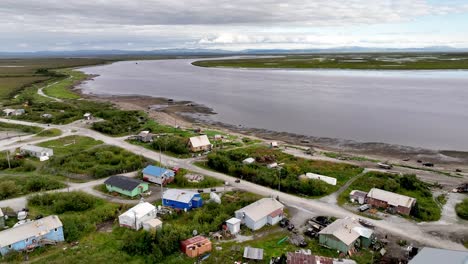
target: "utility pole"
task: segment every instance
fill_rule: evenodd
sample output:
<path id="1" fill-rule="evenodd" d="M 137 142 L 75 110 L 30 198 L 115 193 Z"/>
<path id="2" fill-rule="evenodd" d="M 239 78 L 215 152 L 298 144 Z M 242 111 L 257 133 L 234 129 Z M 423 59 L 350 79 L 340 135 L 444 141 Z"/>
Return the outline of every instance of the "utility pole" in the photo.
<path id="1" fill-rule="evenodd" d="M 8 164 L 9 169 L 11 169 L 10 159 L 9 154 L 9 150 L 7 150 L 6 153 Z"/>
<path id="2" fill-rule="evenodd" d="M 161 175 L 160 183 L 161 189 L 161 197 L 162 199 L 163 191 L 163 175 Z M 162 157 L 161 146 L 159 146 L 160 152 L 159 161 L 161 168 L 163 168 L 162 163 Z"/>
<path id="3" fill-rule="evenodd" d="M 279 168 L 278 171 L 278 190 L 280 193 L 280 189 L 281 177 L 281 168 Z"/>

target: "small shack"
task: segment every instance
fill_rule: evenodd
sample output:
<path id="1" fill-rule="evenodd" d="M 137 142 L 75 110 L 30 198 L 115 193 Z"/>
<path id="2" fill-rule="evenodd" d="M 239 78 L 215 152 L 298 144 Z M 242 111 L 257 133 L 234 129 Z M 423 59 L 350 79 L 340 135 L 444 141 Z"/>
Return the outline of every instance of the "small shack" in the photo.
<path id="1" fill-rule="evenodd" d="M 278 147 L 278 142 L 274 141 L 270 142 L 270 148 L 278 148 L 279 146 Z"/>
<path id="2" fill-rule="evenodd" d="M 273 225 L 277 224 L 284 216 L 284 205 L 275 199 L 273 198 L 263 198 L 245 207 L 235 211 L 235 217 L 240 220 L 242 224 L 244 224 L 249 228 L 253 230 L 257 230 L 268 224 Z"/>
<path id="3" fill-rule="evenodd" d="M 91 120 L 93 117 L 91 113 L 88 112 L 84 114 L 83 117 L 84 120 Z"/>
<path id="4" fill-rule="evenodd" d="M 251 164 L 255 162 L 255 159 L 251 157 L 245 159 L 241 162 L 244 164 Z"/>
<path id="5" fill-rule="evenodd" d="M 197 257 L 203 254 L 212 250 L 212 245 L 211 241 L 207 238 L 203 236 L 197 236 L 181 241 L 180 245 L 181 249 L 181 251 L 187 255 L 189 257 Z"/>
<path id="6" fill-rule="evenodd" d="M 367 196 L 367 192 L 365 192 L 358 190 L 352 190 L 350 193 L 349 197 L 351 202 L 356 202 L 360 204 L 364 204 Z"/>
<path id="7" fill-rule="evenodd" d="M 391 212 L 395 212 L 404 215 L 409 215 L 412 209 L 416 202 L 416 199 L 411 197 L 391 192 L 383 190 L 376 188 L 372 188 L 367 195 L 367 203 L 373 206 L 380 208 L 384 208 Z"/>
<path id="8" fill-rule="evenodd" d="M 433 263 L 460 264 L 464 264 L 468 263 L 468 251 L 460 251 L 443 249 L 424 247 L 419 252 L 413 259 L 409 261 L 409 264 L 426 264 Z"/>
<path id="9" fill-rule="evenodd" d="M 169 183 L 174 181 L 175 173 L 175 172 L 169 169 L 162 168 L 157 166 L 150 165 L 146 167 L 142 170 L 143 176 L 143 180 L 161 185 L 166 185 Z"/>
<path id="10" fill-rule="evenodd" d="M 53 245 L 59 242 L 63 242 L 64 240 L 63 225 L 58 216 L 53 215 L 42 218 L 42 219 L 30 221 L 16 227 L 10 228 L 0 232 L 0 254 L 3 256 L 12 251 L 21 251 L 29 249 L 32 249 L 46 245 Z"/>
<path id="11" fill-rule="evenodd" d="M 138 140 L 145 143 L 153 142 L 153 138 L 155 135 L 151 133 L 149 132 L 151 131 L 142 131 L 136 136 L 137 140 Z"/>
<path id="12" fill-rule="evenodd" d="M 19 116 L 25 114 L 25 110 L 23 109 L 4 109 L 3 112 L 5 115 L 6 116 Z"/>
<path id="13" fill-rule="evenodd" d="M 201 135 L 199 136 L 191 137 L 188 144 L 191 151 L 194 152 L 206 151 L 211 150 L 212 145 L 209 140 L 207 136 L 208 135 Z"/>
<path id="14" fill-rule="evenodd" d="M 144 222 L 143 223 L 143 229 L 147 231 L 156 231 L 158 229 L 162 228 L 162 221 L 156 218 L 155 218 L 148 220 Z"/>
<path id="15" fill-rule="evenodd" d="M 233 235 L 235 235 L 239 233 L 240 231 L 241 220 L 236 218 L 232 218 L 226 221 L 227 230 Z"/>
<path id="16" fill-rule="evenodd" d="M 119 175 L 115 176 L 110 176 L 104 183 L 106 187 L 109 192 L 116 192 L 133 198 L 138 195 L 140 195 L 149 190 L 149 184 L 145 182 L 135 179 Z"/>
<path id="17" fill-rule="evenodd" d="M 247 247 L 244 248 L 243 258 L 245 259 L 257 261 L 262 261 L 263 259 L 263 249 L 259 248 L 255 248 L 247 246 Z"/>
<path id="18" fill-rule="evenodd" d="M 151 204 L 147 202 L 143 202 L 136 205 L 125 212 L 118 217 L 120 226 L 130 228 L 135 230 L 139 230 L 144 227 L 144 223 L 150 220 L 155 219 L 157 215 L 157 211 L 156 207 Z"/>
<path id="19" fill-rule="evenodd" d="M 20 153 L 23 155 L 27 155 L 41 159 L 41 158 L 46 157 L 50 157 L 54 155 L 54 153 L 53 149 L 42 147 L 37 146 L 33 145 L 25 145 L 20 148 Z"/>
<path id="20" fill-rule="evenodd" d="M 162 200 L 163 206 L 167 206 L 176 209 L 184 210 L 188 210 L 201 207 L 203 205 L 203 201 L 201 195 L 196 192 L 186 190 L 172 189 L 167 189 L 163 194 Z"/>
<path id="21" fill-rule="evenodd" d="M 274 162 L 274 163 L 267 164 L 267 168 L 272 169 L 278 167 L 278 163 Z"/>

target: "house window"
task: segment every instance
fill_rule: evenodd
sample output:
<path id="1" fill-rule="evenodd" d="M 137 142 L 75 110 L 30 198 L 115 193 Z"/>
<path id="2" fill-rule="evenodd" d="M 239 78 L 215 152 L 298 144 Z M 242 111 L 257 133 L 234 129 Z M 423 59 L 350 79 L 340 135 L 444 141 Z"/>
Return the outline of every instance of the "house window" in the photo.
<path id="1" fill-rule="evenodd" d="M 28 237 L 25 241 L 25 242 L 29 242 L 29 238 Z"/>
<path id="2" fill-rule="evenodd" d="M 53 230 L 56 232 L 59 230 L 56 228 Z"/>
<path id="3" fill-rule="evenodd" d="M 12 245 L 9 245 L 8 248 L 11 249 L 12 247 Z"/>

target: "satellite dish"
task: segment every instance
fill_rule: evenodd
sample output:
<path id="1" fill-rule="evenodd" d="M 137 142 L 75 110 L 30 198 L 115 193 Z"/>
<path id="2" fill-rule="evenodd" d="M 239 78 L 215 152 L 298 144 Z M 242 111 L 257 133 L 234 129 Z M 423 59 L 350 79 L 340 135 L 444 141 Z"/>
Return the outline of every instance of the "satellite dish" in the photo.
<path id="1" fill-rule="evenodd" d="M 193 232 L 193 236 L 197 236 L 198 232 L 197 230 L 193 230 L 192 234 Z"/>

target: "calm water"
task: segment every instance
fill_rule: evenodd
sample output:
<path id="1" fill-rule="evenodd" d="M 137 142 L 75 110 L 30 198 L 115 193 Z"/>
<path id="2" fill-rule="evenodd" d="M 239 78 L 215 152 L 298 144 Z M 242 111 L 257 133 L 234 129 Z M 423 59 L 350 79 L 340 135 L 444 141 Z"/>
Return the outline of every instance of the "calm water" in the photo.
<path id="1" fill-rule="evenodd" d="M 349 139 L 365 142 L 382 142 L 437 149 L 468 150 L 468 71 L 385 71 L 317 70 L 221 69 L 196 67 L 190 64 L 191 60 L 162 60 L 158 61 L 121 62 L 108 65 L 85 68 L 81 69 L 88 74 L 100 74 L 95 80 L 84 83 L 81 87 L 85 93 L 112 95 L 143 95 L 172 98 L 178 100 L 191 100 L 213 108 L 218 114 L 212 117 L 213 120 L 238 125 L 297 133 L 313 136 Z"/>

